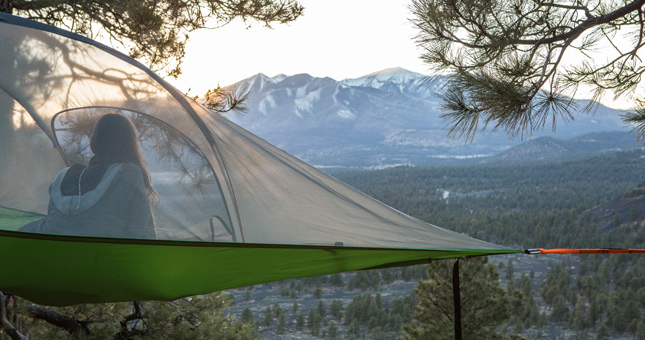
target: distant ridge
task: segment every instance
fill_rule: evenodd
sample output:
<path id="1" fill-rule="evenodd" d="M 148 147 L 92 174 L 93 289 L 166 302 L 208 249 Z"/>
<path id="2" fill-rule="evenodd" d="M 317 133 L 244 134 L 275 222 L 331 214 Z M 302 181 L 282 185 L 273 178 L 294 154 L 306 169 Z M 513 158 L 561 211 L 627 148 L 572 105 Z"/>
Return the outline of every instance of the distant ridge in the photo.
<path id="1" fill-rule="evenodd" d="M 562 159 L 569 159 L 585 157 L 603 153 L 614 152 L 632 149 L 638 147 L 635 136 L 621 131 L 611 131 L 607 132 L 596 132 L 590 133 L 574 138 L 567 140 L 563 140 L 551 137 L 544 137 L 536 138 L 512 148 L 494 156 L 488 158 L 483 162 L 504 161 L 532 161 Z"/>
<path id="2" fill-rule="evenodd" d="M 530 141 L 510 149 L 490 158 L 490 160 L 499 161 L 507 161 L 511 160 L 516 161 L 539 160 L 561 157 L 561 156 L 570 152 L 564 141 L 551 137 L 541 137 Z"/>

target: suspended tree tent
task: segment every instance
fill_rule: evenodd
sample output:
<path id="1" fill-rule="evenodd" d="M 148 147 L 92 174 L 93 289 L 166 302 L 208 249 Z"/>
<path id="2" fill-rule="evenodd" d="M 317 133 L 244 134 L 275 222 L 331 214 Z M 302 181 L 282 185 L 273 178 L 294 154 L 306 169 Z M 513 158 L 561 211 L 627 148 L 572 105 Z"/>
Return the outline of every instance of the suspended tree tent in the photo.
<path id="1" fill-rule="evenodd" d="M 353 189 L 280 150 L 191 100 L 138 62 L 90 39 L 50 26 L 0 13 L 0 216 L 0 290 L 21 296 L 37 303 L 51 305 L 142 300 L 168 300 L 220 290 L 296 277 L 315 276 L 347 271 L 422 263 L 437 259 L 520 252 L 461 235 L 409 217 Z M 116 238 L 92 235 L 92 227 L 55 234 L 20 232 L 18 227 L 47 213 L 48 187 L 60 170 L 74 163 L 86 163 L 91 156 L 87 138 L 97 117 L 108 112 L 125 114 L 135 122 L 154 186 L 161 198 L 155 213 L 157 238 L 153 239 Z"/>

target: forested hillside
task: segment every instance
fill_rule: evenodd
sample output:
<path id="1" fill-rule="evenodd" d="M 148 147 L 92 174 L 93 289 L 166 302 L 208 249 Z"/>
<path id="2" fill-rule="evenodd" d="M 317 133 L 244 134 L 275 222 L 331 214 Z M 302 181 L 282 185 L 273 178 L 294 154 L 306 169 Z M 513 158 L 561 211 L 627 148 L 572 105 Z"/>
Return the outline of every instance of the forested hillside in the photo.
<path id="1" fill-rule="evenodd" d="M 478 238 L 524 249 L 538 247 L 588 247 L 611 246 L 605 242 L 622 234 L 617 232 L 598 234 L 593 230 L 601 221 L 582 213 L 594 206 L 623 195 L 643 180 L 645 176 L 645 161 L 643 150 L 610 154 L 588 159 L 555 163 L 543 162 L 513 164 L 507 163 L 457 167 L 400 167 L 379 171 L 336 174 L 336 177 L 375 198 L 399 210 L 433 224 Z M 634 247 L 636 240 L 620 237 L 614 247 Z M 639 212 L 645 215 L 645 205 Z M 583 217 L 579 224 L 573 223 Z"/>
<path id="2" fill-rule="evenodd" d="M 618 247 L 645 248 L 645 151 L 635 150 L 575 161 L 487 164 L 458 167 L 400 167 L 385 170 L 336 174 L 337 178 L 402 211 L 439 226 L 514 248 L 597 247 Z M 498 329 L 503 335 L 520 334 L 530 339 L 645 339 L 645 256 L 635 255 L 593 255 L 579 256 L 545 255 L 536 256 L 524 255 L 491 257 L 490 262 L 499 271 L 502 285 L 516 305 Z M 396 339 L 401 337 L 403 324 L 412 323 L 412 306 L 417 303 L 413 281 L 421 276 L 424 266 L 418 266 L 285 281 L 233 292 L 237 301 L 232 310 L 245 321 L 254 320 L 264 339 L 309 339 L 332 338 Z"/>

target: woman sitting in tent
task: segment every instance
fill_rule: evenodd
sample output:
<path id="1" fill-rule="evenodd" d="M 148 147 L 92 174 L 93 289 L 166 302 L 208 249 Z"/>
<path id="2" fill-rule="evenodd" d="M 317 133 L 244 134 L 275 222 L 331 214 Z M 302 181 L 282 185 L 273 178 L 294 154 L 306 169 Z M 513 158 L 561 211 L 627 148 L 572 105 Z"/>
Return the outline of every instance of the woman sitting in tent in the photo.
<path id="1" fill-rule="evenodd" d="M 90 138 L 90 147 L 94 155 L 87 166 L 76 164 L 61 171 L 49 188 L 50 196 L 48 215 L 44 218 L 21 227 L 19 231 L 36 232 L 40 233 L 125 238 L 156 238 L 154 222 L 151 206 L 158 196 L 152 187 L 150 177 L 145 160 L 138 145 L 138 138 L 135 126 L 127 117 L 119 114 L 105 114 L 96 122 Z"/>

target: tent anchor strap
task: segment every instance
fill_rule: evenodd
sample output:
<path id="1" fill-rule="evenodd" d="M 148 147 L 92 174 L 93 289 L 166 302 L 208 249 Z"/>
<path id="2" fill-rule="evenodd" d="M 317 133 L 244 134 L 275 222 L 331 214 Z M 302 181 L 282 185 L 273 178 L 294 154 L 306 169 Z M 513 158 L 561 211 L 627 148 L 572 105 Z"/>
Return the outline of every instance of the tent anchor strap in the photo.
<path id="1" fill-rule="evenodd" d="M 454 318 L 454 322 L 455 340 L 462 340 L 461 310 L 460 292 L 459 273 L 459 258 L 457 258 L 453 266 L 453 288 Z"/>
<path id="2" fill-rule="evenodd" d="M 562 248 L 558 249 L 545 249 L 539 248 L 537 249 L 529 249 L 525 250 L 526 254 L 536 255 L 541 254 L 624 254 L 628 253 L 631 254 L 645 254 L 645 249 L 633 249 L 611 248 L 580 249 L 566 249 Z"/>

